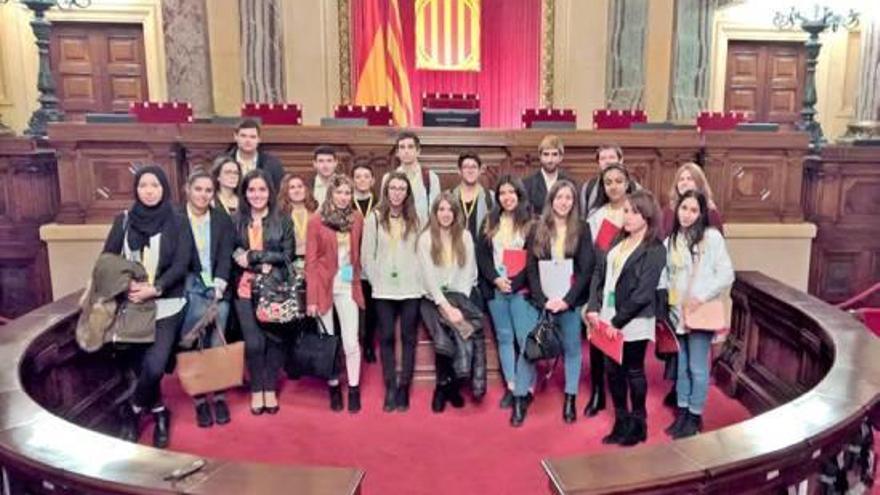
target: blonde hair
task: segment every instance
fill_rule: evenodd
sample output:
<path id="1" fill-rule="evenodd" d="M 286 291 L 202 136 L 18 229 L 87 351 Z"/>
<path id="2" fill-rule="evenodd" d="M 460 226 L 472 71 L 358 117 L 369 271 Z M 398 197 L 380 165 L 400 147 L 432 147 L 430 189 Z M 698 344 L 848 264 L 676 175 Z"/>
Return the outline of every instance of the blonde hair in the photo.
<path id="1" fill-rule="evenodd" d="M 678 181 L 683 172 L 688 171 L 693 178 L 696 185 L 696 189 L 705 196 L 710 207 L 714 208 L 714 204 L 713 193 L 705 174 L 700 166 L 693 162 L 685 162 L 676 171 L 669 193 L 669 203 L 672 209 L 675 210 L 680 199 L 681 195 L 678 190 Z"/>
<path id="2" fill-rule="evenodd" d="M 564 146 L 562 140 L 558 136 L 554 135 L 545 135 L 542 139 L 538 147 L 538 151 L 541 152 L 546 149 L 554 149 L 558 150 L 560 154 L 564 154 Z"/>
<path id="3" fill-rule="evenodd" d="M 453 256 L 459 267 L 464 267 L 467 260 L 467 252 L 463 239 L 464 232 L 465 232 L 462 209 L 451 193 L 447 191 L 442 193 L 436 198 L 431 207 L 431 212 L 428 225 L 426 229 L 430 236 L 431 242 L 431 256 L 433 263 L 437 266 L 443 266 L 443 243 L 441 235 L 441 227 L 437 218 L 437 214 L 441 204 L 445 202 L 450 205 L 453 215 L 453 221 L 449 228 L 452 251 Z"/>

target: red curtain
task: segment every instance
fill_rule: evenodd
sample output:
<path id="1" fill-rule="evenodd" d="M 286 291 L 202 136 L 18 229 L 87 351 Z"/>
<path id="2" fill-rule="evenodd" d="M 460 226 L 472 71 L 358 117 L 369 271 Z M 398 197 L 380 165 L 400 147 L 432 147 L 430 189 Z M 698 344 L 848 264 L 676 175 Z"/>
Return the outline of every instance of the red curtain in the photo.
<path id="1" fill-rule="evenodd" d="M 413 101 L 414 119 L 416 126 L 421 124 L 421 93 L 477 93 L 481 100 L 481 122 L 483 127 L 521 128 L 521 113 L 524 109 L 538 107 L 540 98 L 541 0 L 481 0 L 481 70 L 476 72 L 415 70 L 415 23 L 414 0 L 400 0 L 400 7 L 406 58 Z M 352 43 L 354 54 L 360 53 L 368 42 L 364 35 L 364 0 L 355 0 L 351 3 L 352 13 Z M 355 87 L 360 69 L 357 65 L 360 57 L 355 56 L 351 73 Z"/>

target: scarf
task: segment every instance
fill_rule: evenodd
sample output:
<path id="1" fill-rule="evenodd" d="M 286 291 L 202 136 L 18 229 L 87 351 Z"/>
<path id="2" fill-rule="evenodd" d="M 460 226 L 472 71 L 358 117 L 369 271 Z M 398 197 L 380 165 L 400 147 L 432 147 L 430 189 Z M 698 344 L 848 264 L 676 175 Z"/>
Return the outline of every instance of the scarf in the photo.
<path id="1" fill-rule="evenodd" d="M 335 231 L 343 233 L 350 231 L 353 217 L 353 210 L 351 204 L 342 209 L 338 208 L 331 204 L 333 200 L 327 200 L 321 210 L 321 218 L 323 224 Z"/>
<path id="2" fill-rule="evenodd" d="M 135 202 L 128 215 L 128 231 L 127 235 L 129 248 L 133 251 L 141 251 L 145 245 L 149 244 L 150 238 L 160 232 L 165 224 L 175 214 L 169 197 L 171 190 L 165 173 L 158 165 L 150 165 L 139 168 L 135 174 L 133 191 Z M 147 174 L 151 174 L 157 178 L 162 188 L 162 196 L 158 204 L 154 206 L 148 206 L 139 199 L 137 193 L 138 185 L 142 177 Z"/>

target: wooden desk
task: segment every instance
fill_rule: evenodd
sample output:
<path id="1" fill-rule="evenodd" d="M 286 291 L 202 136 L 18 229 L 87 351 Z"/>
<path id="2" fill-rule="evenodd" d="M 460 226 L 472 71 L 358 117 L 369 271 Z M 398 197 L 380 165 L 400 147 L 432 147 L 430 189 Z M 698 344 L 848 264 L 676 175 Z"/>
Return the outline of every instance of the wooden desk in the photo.
<path id="1" fill-rule="evenodd" d="M 734 311 L 732 334 L 715 370 L 716 381 L 728 392 L 748 405 L 758 416 L 747 421 L 687 439 L 603 454 L 548 459 L 542 462 L 549 477 L 551 492 L 561 494 L 633 493 L 779 493 L 780 489 L 805 481 L 815 485 L 821 464 L 844 449 L 880 399 L 880 341 L 848 314 L 756 272 L 739 272 L 733 289 Z"/>
<path id="2" fill-rule="evenodd" d="M 294 493 L 308 495 L 353 495 L 359 493 L 364 474 L 361 469 L 340 467 L 280 466 L 206 458 L 206 467 L 179 482 L 164 481 L 166 475 L 197 460 L 197 456 L 158 449 L 123 441 L 93 430 L 113 430 L 116 425 L 115 412 L 127 389 L 123 374 L 106 355 L 83 353 L 74 340 L 74 330 L 78 311 L 75 294 L 31 312 L 7 325 L 0 334 L 0 462 L 6 471 L 12 493 L 68 493 L 135 494 L 178 493 L 219 494 Z"/>
<path id="3" fill-rule="evenodd" d="M 595 151 L 600 144 L 613 143 L 624 148 L 626 164 L 640 183 L 655 192 L 664 204 L 677 167 L 682 162 L 695 160 L 701 154 L 707 155 L 707 168 L 719 205 L 727 221 L 764 222 L 797 222 L 803 219 L 800 207 L 802 160 L 807 150 L 807 136 L 802 133 L 758 133 L 730 132 L 701 135 L 695 131 L 629 130 L 621 131 L 558 131 L 565 144 L 565 168 L 580 182 L 596 175 Z M 195 165 L 209 166 L 213 158 L 226 150 L 232 141 L 233 127 L 210 124 L 103 124 L 57 123 L 49 126 L 50 143 L 58 150 L 61 209 L 57 220 L 62 223 L 105 222 L 132 200 L 132 186 L 128 169 L 134 161 L 151 161 L 165 167 L 177 198 L 185 175 Z M 457 155 L 466 149 L 478 152 L 488 168 L 484 184 L 491 185 L 500 174 L 509 173 L 524 176 L 539 168 L 537 147 L 546 130 L 515 130 L 428 128 L 418 129 L 422 144 L 421 162 L 437 171 L 445 188 L 457 183 Z M 343 128 L 268 126 L 262 130 L 263 147 L 280 158 L 286 169 L 312 175 L 312 151 L 320 144 L 330 144 L 338 149 L 342 170 L 347 171 L 355 161 L 366 161 L 381 174 L 391 167 L 393 142 L 398 129 L 377 127 Z"/>

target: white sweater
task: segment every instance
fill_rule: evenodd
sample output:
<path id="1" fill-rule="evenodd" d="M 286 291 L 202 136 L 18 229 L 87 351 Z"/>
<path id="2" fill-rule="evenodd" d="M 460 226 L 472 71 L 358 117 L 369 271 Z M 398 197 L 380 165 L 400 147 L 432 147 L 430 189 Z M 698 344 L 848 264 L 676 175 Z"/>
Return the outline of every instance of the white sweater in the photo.
<path id="1" fill-rule="evenodd" d="M 456 292 L 469 296 L 477 281 L 477 270 L 474 245 L 470 234 L 466 229 L 463 233 L 463 240 L 465 248 L 466 258 L 464 266 L 460 266 L 456 259 L 450 266 L 437 266 L 431 256 L 432 241 L 430 232 L 426 230 L 421 235 L 418 242 L 418 254 L 422 280 L 424 288 L 425 297 L 435 302 L 438 306 L 447 302 L 443 291 Z"/>

